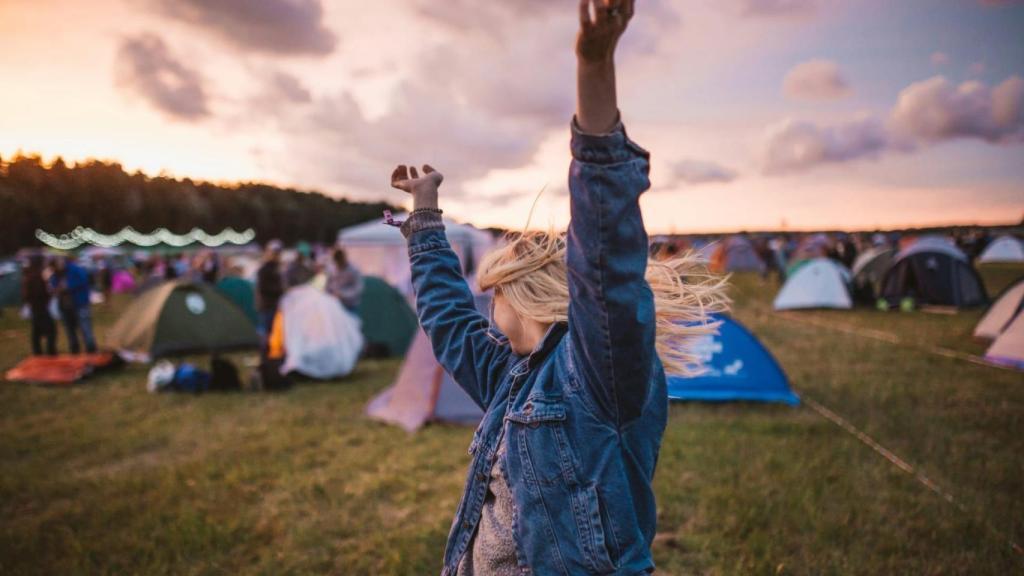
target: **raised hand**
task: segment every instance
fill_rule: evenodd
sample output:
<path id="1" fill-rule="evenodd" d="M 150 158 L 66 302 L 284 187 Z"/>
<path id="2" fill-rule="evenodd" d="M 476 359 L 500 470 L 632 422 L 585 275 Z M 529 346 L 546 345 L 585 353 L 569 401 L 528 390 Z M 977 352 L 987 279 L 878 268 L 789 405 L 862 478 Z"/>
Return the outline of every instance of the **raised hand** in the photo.
<path id="1" fill-rule="evenodd" d="M 405 165 L 398 165 L 391 175 L 391 186 L 409 193 L 413 197 L 414 209 L 427 208 L 438 208 L 438 189 L 445 177 L 429 165 L 423 165 L 423 175 L 421 176 L 415 166 L 409 167 Z"/>
<path id="2" fill-rule="evenodd" d="M 580 0 L 579 7 L 581 25 L 576 45 L 576 53 L 582 63 L 597 63 L 608 62 L 612 60 L 619 39 L 626 29 L 634 11 L 634 0 Z"/>

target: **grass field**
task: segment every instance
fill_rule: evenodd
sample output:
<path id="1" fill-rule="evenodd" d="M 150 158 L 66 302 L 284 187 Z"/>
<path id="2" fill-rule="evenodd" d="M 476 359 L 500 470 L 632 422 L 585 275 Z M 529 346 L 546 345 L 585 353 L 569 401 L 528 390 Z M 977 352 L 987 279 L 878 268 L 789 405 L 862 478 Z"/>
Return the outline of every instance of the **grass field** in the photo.
<path id="1" fill-rule="evenodd" d="M 361 413 L 367 401 L 394 378 L 398 361 L 367 361 L 345 381 L 302 385 L 285 394 L 147 395 L 144 366 L 131 366 L 66 390 L 0 383 L 0 574 L 437 574 L 450 520 L 461 492 L 472 429 L 434 425 L 415 435 L 366 420 Z M 734 279 L 735 314 L 774 351 L 798 391 L 835 410 L 956 497 L 952 505 L 811 409 L 747 404 L 673 405 L 656 478 L 660 521 L 654 553 L 661 574 L 1003 574 L 1024 572 L 1024 557 L 1012 551 L 1008 541 L 1024 542 L 1024 375 L 934 354 L 933 346 L 975 355 L 985 348 L 970 337 L 981 310 L 951 316 L 877 311 L 772 313 L 769 306 L 777 286 L 740 275 Z M 0 368 L 8 368 L 28 353 L 27 325 L 8 310 L 0 320 Z M 993 295 L 1024 272 L 1023 267 L 988 267 L 981 271 Z M 96 309 L 100 337 L 124 301 Z"/>

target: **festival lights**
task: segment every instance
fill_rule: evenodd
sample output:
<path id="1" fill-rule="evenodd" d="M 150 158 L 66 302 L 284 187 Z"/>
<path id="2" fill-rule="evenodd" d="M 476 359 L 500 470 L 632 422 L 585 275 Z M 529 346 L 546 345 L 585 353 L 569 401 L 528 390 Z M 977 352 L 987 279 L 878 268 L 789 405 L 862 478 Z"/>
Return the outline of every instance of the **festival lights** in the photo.
<path id="1" fill-rule="evenodd" d="M 181 248 L 198 242 L 208 247 L 218 247 L 228 243 L 236 245 L 242 245 L 252 242 L 256 235 L 254 230 L 250 229 L 240 232 L 228 228 L 217 234 L 212 235 L 196 227 L 184 235 L 177 235 L 164 228 L 158 228 L 150 234 L 141 234 L 129 226 L 112 235 L 102 234 L 90 228 L 79 226 L 69 233 L 58 236 L 37 229 L 35 234 L 38 240 L 52 248 L 60 250 L 73 250 L 85 244 L 107 248 L 116 247 L 126 242 L 141 247 L 151 247 L 160 244 Z"/>

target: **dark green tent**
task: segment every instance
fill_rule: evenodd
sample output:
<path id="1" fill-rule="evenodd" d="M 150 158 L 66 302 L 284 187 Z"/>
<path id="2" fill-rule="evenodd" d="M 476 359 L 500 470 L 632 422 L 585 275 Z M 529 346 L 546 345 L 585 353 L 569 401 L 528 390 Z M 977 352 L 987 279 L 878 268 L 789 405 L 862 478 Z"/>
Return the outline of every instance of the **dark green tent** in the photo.
<path id="1" fill-rule="evenodd" d="M 0 307 L 18 307 L 21 303 L 21 291 L 22 273 L 20 267 L 15 264 L 2 263 L 0 273 Z"/>
<path id="2" fill-rule="evenodd" d="M 382 279 L 367 275 L 364 279 L 364 289 L 358 311 L 369 355 L 386 356 L 404 356 L 412 341 L 418 326 L 417 317 L 401 293 Z"/>
<path id="3" fill-rule="evenodd" d="M 254 324 L 258 322 L 258 318 L 255 306 L 255 299 L 253 283 L 245 279 L 234 276 L 226 276 L 216 283 L 216 289 L 230 300 L 246 314 Z"/>
<path id="4" fill-rule="evenodd" d="M 106 343 L 118 351 L 139 357 L 156 358 L 175 354 L 204 353 L 259 348 L 260 340 L 254 324 L 245 313 L 213 288 L 204 284 L 185 281 L 175 281 L 162 284 L 145 292 L 132 302 L 111 329 Z"/>

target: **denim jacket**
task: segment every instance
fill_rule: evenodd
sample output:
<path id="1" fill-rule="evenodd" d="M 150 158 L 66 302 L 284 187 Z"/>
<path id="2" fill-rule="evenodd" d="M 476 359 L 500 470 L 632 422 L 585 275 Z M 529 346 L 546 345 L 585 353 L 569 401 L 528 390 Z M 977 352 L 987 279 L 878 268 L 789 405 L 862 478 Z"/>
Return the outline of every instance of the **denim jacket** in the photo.
<path id="1" fill-rule="evenodd" d="M 582 134 L 573 123 L 571 179 L 571 219 L 567 239 L 570 299 L 568 323 L 553 325 L 538 348 L 527 357 L 517 356 L 477 310 L 439 217 L 429 214 L 406 225 L 418 315 L 440 363 L 486 412 L 469 448 L 472 458 L 465 489 L 447 540 L 442 576 L 454 574 L 476 531 L 501 437 L 507 442 L 503 466 L 514 500 L 514 534 L 518 562 L 523 574 L 549 575 L 606 574 L 632 575 L 653 572 L 651 546 L 655 533 L 656 509 L 652 483 L 667 412 L 665 374 L 655 351 L 655 320 L 653 296 L 645 278 L 648 244 L 637 199 L 648 188 L 649 154 L 626 137 L 621 125 L 608 135 Z"/>

